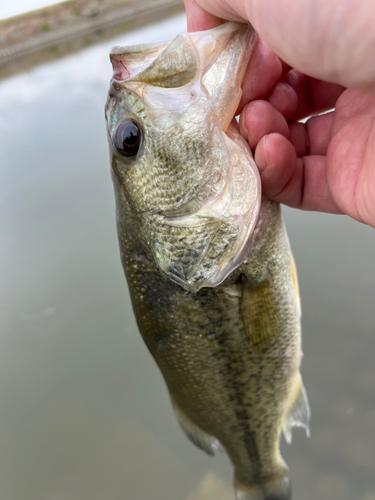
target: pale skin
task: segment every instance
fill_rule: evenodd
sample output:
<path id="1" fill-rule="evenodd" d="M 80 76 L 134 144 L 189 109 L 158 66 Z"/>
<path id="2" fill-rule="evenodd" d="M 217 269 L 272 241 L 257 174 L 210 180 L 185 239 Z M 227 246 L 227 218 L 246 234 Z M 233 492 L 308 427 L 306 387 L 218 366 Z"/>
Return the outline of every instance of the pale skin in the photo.
<path id="1" fill-rule="evenodd" d="M 260 36 L 244 80 L 242 100 L 240 104 L 240 132 L 248 140 L 260 172 L 264 194 L 271 199 L 299 209 L 345 214 L 375 228 L 375 8 L 372 0 L 185 0 L 189 31 L 198 31 L 213 28 L 227 20 L 251 23 Z M 304 125 L 298 121 L 311 115 L 316 115 L 334 108 L 330 113 L 310 118 Z"/>

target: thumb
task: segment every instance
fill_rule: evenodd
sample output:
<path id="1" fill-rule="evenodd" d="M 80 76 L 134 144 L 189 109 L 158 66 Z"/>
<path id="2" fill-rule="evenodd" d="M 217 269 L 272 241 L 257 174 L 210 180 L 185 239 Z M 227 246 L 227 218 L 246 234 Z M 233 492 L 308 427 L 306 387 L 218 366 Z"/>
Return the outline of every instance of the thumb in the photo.
<path id="1" fill-rule="evenodd" d="M 340 0 L 307 0 L 301 1 L 289 0 L 196 0 L 197 5 L 212 15 L 225 19 L 251 23 L 260 36 L 277 55 L 290 66 L 309 76 L 322 80 L 363 91 L 375 91 L 375 66 L 367 62 L 373 59 L 375 51 L 375 33 L 373 29 L 375 21 L 375 11 L 372 0 L 353 0 L 347 3 Z"/>

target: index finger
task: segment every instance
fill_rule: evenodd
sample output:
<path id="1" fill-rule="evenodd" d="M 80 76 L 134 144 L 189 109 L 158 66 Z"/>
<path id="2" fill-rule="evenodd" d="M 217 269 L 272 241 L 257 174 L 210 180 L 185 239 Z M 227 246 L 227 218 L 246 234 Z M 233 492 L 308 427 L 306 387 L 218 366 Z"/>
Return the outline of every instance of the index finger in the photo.
<path id="1" fill-rule="evenodd" d="M 276 85 L 283 72 L 283 64 L 279 58 L 259 36 L 254 47 L 252 55 L 246 70 L 242 86 L 242 96 L 240 104 L 236 113 L 240 113 L 246 104 L 253 100 L 264 99 L 269 95 Z"/>
<path id="2" fill-rule="evenodd" d="M 263 40 L 258 37 L 256 44 L 245 74 L 242 87 L 242 97 L 236 114 L 239 114 L 245 105 L 252 100 L 265 98 L 272 91 L 283 72 L 283 66 L 281 61 L 267 45 Z M 187 16 L 187 25 L 188 31 L 196 31 L 212 29 L 224 23 L 226 21 L 203 10 L 196 4 L 194 0 L 184 0 Z M 237 19 L 243 22 L 242 18 Z"/>
<path id="3" fill-rule="evenodd" d="M 215 16 L 205 11 L 200 7 L 196 4 L 194 0 L 184 0 L 185 8 L 187 16 L 187 28 L 188 32 L 202 31 L 211 29 L 223 24 L 225 20 Z"/>

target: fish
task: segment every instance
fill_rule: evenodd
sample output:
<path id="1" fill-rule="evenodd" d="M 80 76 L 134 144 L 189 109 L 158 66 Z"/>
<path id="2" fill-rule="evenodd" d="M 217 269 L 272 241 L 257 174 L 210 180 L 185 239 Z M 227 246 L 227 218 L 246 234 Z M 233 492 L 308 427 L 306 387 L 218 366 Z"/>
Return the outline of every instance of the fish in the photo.
<path id="1" fill-rule="evenodd" d="M 234 117 L 242 95 L 241 85 L 258 36 L 250 25 L 229 22 L 211 30 L 181 34 L 168 42 L 113 48 L 110 54 L 113 70 L 105 111 L 116 206 L 117 228 L 121 258 L 139 331 L 163 375 L 178 422 L 189 439 L 210 456 L 225 450 L 234 468 L 234 487 L 237 500 L 291 500 L 291 486 L 287 468 L 279 449 L 281 433 L 291 443 L 293 426 L 301 426 L 309 433 L 310 408 L 300 373 L 301 352 L 300 302 L 296 270 L 279 204 L 263 196 L 259 173 L 248 144 L 242 137 Z"/>

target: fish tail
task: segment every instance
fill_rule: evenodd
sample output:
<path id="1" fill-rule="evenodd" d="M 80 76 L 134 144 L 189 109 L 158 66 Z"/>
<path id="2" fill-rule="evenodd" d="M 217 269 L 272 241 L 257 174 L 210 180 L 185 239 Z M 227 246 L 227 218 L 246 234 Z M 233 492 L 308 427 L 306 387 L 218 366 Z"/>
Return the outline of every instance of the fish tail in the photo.
<path id="1" fill-rule="evenodd" d="M 234 484 L 235 490 L 236 500 L 291 500 L 292 496 L 290 480 L 286 469 L 280 473 L 276 474 L 265 479 L 261 483 L 245 484 L 236 480 Z"/>

